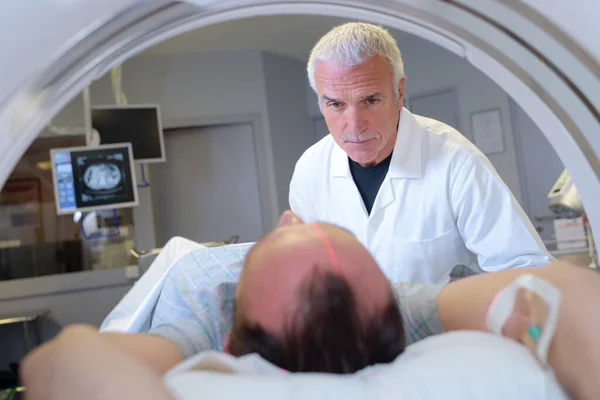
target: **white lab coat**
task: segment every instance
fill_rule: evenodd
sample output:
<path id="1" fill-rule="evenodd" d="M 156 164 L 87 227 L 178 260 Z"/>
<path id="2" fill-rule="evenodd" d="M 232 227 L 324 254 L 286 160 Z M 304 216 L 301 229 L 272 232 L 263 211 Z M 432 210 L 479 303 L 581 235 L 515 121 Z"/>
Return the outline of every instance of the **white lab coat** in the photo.
<path id="1" fill-rule="evenodd" d="M 485 156 L 455 129 L 438 121 L 411 114 L 405 107 L 401 112 L 396 143 L 388 172 L 379 190 L 369 216 L 350 172 L 347 155 L 329 135 L 308 149 L 297 162 L 291 182 L 289 199 L 291 209 L 307 222 L 325 221 L 347 228 L 369 249 L 388 278 L 394 281 L 445 283 L 449 281 L 450 271 L 457 265 L 465 265 L 475 271 L 496 271 L 512 267 L 543 266 L 552 260 L 535 229 L 514 197 Z"/>

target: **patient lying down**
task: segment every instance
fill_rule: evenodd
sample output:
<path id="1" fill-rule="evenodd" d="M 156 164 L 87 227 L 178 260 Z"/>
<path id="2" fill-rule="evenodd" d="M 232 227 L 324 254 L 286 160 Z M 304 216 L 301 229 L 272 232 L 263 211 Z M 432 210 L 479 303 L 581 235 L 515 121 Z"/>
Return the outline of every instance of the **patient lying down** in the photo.
<path id="1" fill-rule="evenodd" d="M 236 296 L 236 308 L 231 332 L 225 342 L 224 351 L 237 356 L 256 352 L 267 360 L 284 369 L 294 372 L 352 373 L 369 365 L 391 362 L 404 350 L 404 335 L 402 320 L 396 298 L 383 274 L 365 249 L 357 246 L 355 240 L 349 233 L 328 225 L 287 224 L 282 226 L 261 240 L 248 254 L 241 274 Z"/>
<path id="2" fill-rule="evenodd" d="M 282 224 L 258 242 L 247 254 L 235 294 L 235 311 L 230 331 L 224 341 L 223 350 L 235 356 L 254 353 L 277 366 L 292 372 L 352 373 L 370 365 L 392 362 L 404 350 L 406 334 L 397 298 L 405 298 L 402 285 L 390 285 L 369 253 L 349 232 L 328 224 L 305 224 L 288 212 L 282 218 Z M 91 327 L 75 326 L 66 329 L 55 339 L 31 353 L 22 364 L 21 375 L 30 399 L 77 398 L 171 398 L 159 379 L 163 374 L 188 356 L 177 343 L 157 334 L 145 335 L 99 334 Z M 529 274 L 543 278 L 562 291 L 562 302 L 559 313 L 559 322 L 548 352 L 548 360 L 561 384 L 577 399 L 592 399 L 597 392 L 600 367 L 600 320 L 585 318 L 592 315 L 600 297 L 600 276 L 580 268 L 557 263 L 541 269 L 524 268 L 470 277 L 450 284 L 434 293 L 441 330 L 487 330 L 486 313 L 495 294 L 519 276 Z M 502 333 L 516 340 L 523 341 L 522 330 L 514 329 Z M 103 382 L 112 381 L 110 392 Z"/>

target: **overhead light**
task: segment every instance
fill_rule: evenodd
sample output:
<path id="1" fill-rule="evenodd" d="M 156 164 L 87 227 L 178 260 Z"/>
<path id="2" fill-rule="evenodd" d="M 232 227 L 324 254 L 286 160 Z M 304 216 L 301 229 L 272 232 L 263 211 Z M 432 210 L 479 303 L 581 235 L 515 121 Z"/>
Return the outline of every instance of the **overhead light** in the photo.
<path id="1" fill-rule="evenodd" d="M 50 161 L 42 161 L 37 163 L 36 162 L 36 167 L 41 170 L 46 171 L 50 170 L 52 167 L 52 165 Z"/>

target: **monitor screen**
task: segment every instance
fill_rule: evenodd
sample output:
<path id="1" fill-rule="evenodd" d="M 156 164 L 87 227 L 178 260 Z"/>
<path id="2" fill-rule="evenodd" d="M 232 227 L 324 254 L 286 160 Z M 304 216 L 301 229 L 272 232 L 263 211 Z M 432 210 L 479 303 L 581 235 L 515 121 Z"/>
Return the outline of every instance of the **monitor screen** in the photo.
<path id="1" fill-rule="evenodd" d="M 164 140 L 158 105 L 133 105 L 129 106 L 103 106 L 91 107 L 92 127 L 97 130 L 100 136 L 100 144 L 132 143 L 134 159 L 136 163 L 145 163 L 162 162 L 166 160 L 164 148 Z"/>
<path id="2" fill-rule="evenodd" d="M 57 210 L 58 215 L 70 214 L 79 211 L 85 211 L 138 206 L 138 194 L 132 155 L 132 146 L 128 143 L 115 145 L 103 145 L 96 147 L 80 147 L 55 149 L 51 150 L 51 158 Z"/>

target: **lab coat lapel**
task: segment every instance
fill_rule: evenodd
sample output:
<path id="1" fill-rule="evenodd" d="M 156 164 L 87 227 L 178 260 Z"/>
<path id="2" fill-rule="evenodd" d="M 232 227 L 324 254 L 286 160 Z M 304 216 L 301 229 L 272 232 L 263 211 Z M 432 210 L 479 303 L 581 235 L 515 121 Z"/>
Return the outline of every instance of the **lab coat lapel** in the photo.
<path id="1" fill-rule="evenodd" d="M 367 211 L 361 196 L 352 177 L 349 166 L 348 155 L 336 144 L 334 144 L 330 165 L 332 180 L 331 178 L 332 193 L 336 200 L 333 204 L 339 204 L 340 210 L 343 210 L 344 218 L 348 221 L 358 221 L 360 226 L 366 225 L 368 218 Z"/>
<path id="2" fill-rule="evenodd" d="M 420 129 L 422 129 L 413 116 L 404 106 L 400 114 L 400 118 L 394 150 L 388 172 L 380 188 L 371 212 L 371 216 L 384 209 L 395 201 L 394 185 L 394 181 L 400 179 L 418 179 L 422 177 L 422 137 Z"/>
<path id="3" fill-rule="evenodd" d="M 371 212 L 371 216 L 374 216 L 378 211 L 382 210 L 389 205 L 394 202 L 395 196 L 391 179 L 387 175 L 380 188 L 372 208 Z"/>

